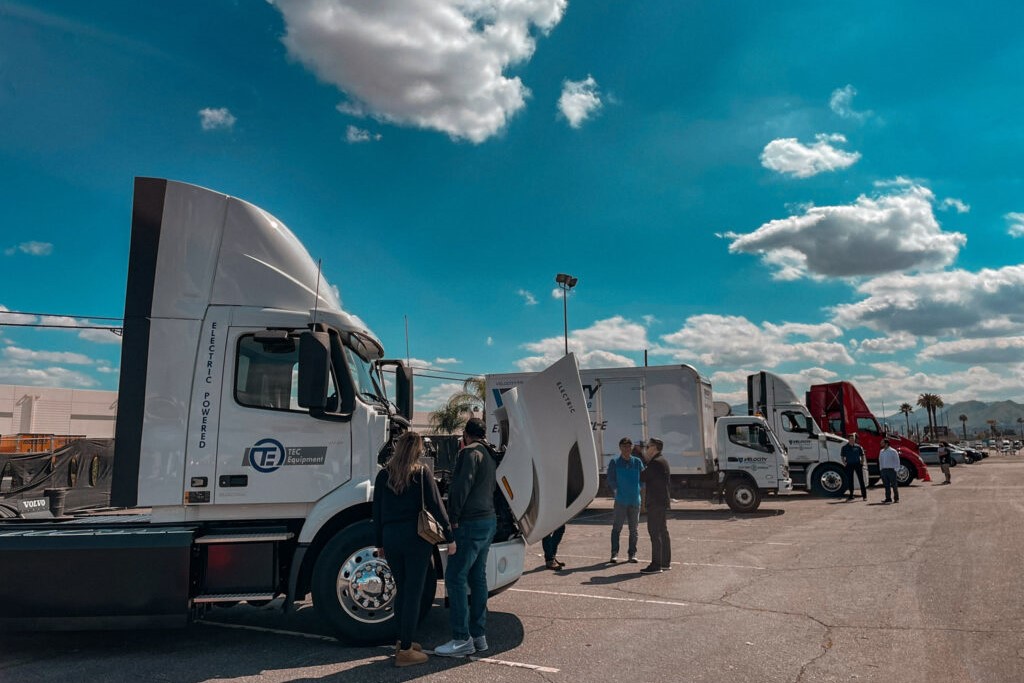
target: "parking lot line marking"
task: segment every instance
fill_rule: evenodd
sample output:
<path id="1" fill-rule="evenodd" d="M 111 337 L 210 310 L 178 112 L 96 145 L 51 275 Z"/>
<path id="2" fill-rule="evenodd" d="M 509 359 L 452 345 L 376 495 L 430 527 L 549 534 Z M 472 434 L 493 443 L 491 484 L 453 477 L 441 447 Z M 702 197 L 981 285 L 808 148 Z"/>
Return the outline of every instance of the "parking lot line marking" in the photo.
<path id="1" fill-rule="evenodd" d="M 689 566 L 698 566 L 709 567 L 730 568 L 758 570 L 764 571 L 768 568 L 762 566 L 709 563 L 679 562 L 673 561 L 672 565 Z M 592 559 L 596 560 L 605 559 L 604 557 L 569 555 L 561 555 L 559 556 L 583 559 Z M 646 562 L 647 560 L 640 559 L 640 563 Z M 539 557 L 543 555 L 536 555 Z"/>
<path id="2" fill-rule="evenodd" d="M 601 600 L 618 601 L 652 604 L 674 606 L 689 606 L 690 603 L 669 601 L 643 599 L 609 596 L 604 596 L 585 594 L 528 589 L 514 588 L 509 588 L 509 592 L 518 592 L 531 593 L 555 596 L 584 598 Z"/>
<path id="3" fill-rule="evenodd" d="M 337 638 L 330 636 L 278 629 L 239 624 L 232 624 L 221 622 L 200 620 L 195 623 L 224 628 L 262 632 L 279 635 L 285 635 L 330 642 L 340 642 Z M 561 669 L 526 663 L 510 661 L 484 657 L 471 656 L 467 659 L 484 663 L 531 670 L 543 673 L 559 673 Z M 382 645 L 383 649 L 394 650 L 392 645 Z M 434 654 L 432 650 L 423 650 L 429 654 Z"/>
<path id="4" fill-rule="evenodd" d="M 330 636 L 263 627 L 239 624 L 233 624 L 213 621 L 199 620 L 195 623 L 231 629 L 246 630 L 282 635 L 287 635 L 323 641 L 335 642 L 339 642 L 337 638 Z"/>

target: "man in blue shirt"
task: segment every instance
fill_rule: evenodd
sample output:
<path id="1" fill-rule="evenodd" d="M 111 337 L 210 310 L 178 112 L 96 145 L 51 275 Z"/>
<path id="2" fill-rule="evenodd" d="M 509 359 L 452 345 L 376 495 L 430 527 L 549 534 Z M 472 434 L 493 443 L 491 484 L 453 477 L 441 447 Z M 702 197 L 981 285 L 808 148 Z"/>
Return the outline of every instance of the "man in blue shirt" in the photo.
<path id="1" fill-rule="evenodd" d="M 845 468 L 849 491 L 846 500 L 852 500 L 854 496 L 854 477 L 858 479 L 862 499 L 867 501 L 866 490 L 862 469 L 865 458 L 863 449 L 857 442 L 857 433 L 852 433 L 848 435 L 849 442 L 841 448 L 841 458 Z"/>
<path id="2" fill-rule="evenodd" d="M 645 467 L 641 459 L 631 454 L 633 444 L 628 437 L 624 437 L 619 441 L 620 456 L 610 462 L 607 469 L 607 482 L 614 498 L 614 511 L 611 535 L 611 552 L 610 563 L 619 562 L 618 556 L 621 531 L 624 521 L 628 523 L 628 562 L 636 563 L 639 517 L 641 498 L 641 488 L 640 475 Z"/>

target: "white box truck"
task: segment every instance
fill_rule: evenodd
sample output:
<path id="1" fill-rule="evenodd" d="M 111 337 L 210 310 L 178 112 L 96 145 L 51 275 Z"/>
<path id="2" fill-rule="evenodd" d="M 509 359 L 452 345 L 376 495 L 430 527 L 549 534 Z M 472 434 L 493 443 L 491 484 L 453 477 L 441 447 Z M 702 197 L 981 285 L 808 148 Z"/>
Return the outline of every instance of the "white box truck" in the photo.
<path id="1" fill-rule="evenodd" d="M 590 423 L 602 461 L 601 472 L 605 472 L 609 461 L 619 455 L 618 442 L 624 436 L 636 441 L 655 437 L 664 441 L 664 454 L 671 469 L 673 497 L 724 501 L 736 512 L 754 512 L 765 494 L 788 494 L 792 489 L 786 453 L 763 418 L 754 416 L 715 417 L 711 384 L 689 365 L 586 369 L 580 371 Z M 486 413 L 490 432 L 496 439 L 505 431 L 500 410 L 508 391 L 522 385 L 533 377 L 531 372 L 486 375 Z"/>
<path id="2" fill-rule="evenodd" d="M 761 371 L 747 377 L 748 414 L 764 417 L 787 450 L 789 461 L 789 471 L 795 488 L 805 489 L 817 495 L 833 497 L 840 496 L 848 484 L 840 453 L 842 446 L 848 443 L 846 439 L 820 430 L 806 407 L 782 378 L 770 372 Z M 868 482 L 867 457 L 862 460 L 864 481 Z"/>
<path id="3" fill-rule="evenodd" d="M 385 560 L 376 553 L 370 516 L 374 477 L 407 426 L 412 407 L 412 374 L 400 362 L 383 360 L 383 346 L 358 318 L 346 312 L 297 237 L 273 216 L 252 204 L 193 185 L 140 177 L 135 184 L 112 487 L 117 514 L 78 516 L 65 520 L 0 522 L 0 626 L 19 628 L 89 628 L 181 625 L 214 604 L 261 603 L 282 596 L 285 610 L 311 592 L 316 610 L 344 639 L 361 642 L 393 642 L 395 583 Z M 487 575 L 491 592 L 509 587 L 523 572 L 525 547 L 564 523 L 589 504 L 598 489 L 598 461 L 575 359 L 567 356 L 507 399 L 510 432 L 498 476 L 512 522 L 490 548 Z M 437 552 L 422 606 L 430 607 L 447 557 L 443 546 Z M 395 368 L 396 403 L 385 394 L 383 368 Z"/>

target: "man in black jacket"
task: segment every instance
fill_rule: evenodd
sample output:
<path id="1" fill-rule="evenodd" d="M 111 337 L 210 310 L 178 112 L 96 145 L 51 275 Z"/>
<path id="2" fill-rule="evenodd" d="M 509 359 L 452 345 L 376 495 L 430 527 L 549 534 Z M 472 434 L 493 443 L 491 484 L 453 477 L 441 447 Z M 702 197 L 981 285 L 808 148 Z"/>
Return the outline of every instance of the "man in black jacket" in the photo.
<path id="1" fill-rule="evenodd" d="M 841 458 L 845 468 L 849 489 L 847 500 L 852 500 L 854 496 L 854 476 L 859 482 L 862 500 L 867 500 L 865 484 L 863 474 L 864 450 L 857 442 L 857 433 L 850 433 L 848 437 L 849 441 L 841 449 Z"/>
<path id="2" fill-rule="evenodd" d="M 652 547 L 652 559 L 650 564 L 641 570 L 642 574 L 660 573 L 671 569 L 671 545 L 667 525 L 667 512 L 670 507 L 670 468 L 662 453 L 663 443 L 659 438 L 649 438 L 646 450 L 646 467 L 641 475 L 647 492 L 647 525 Z"/>
<path id="3" fill-rule="evenodd" d="M 484 422 L 478 418 L 471 418 L 466 423 L 463 436 L 464 447 L 458 454 L 449 491 L 448 512 L 455 540 L 448 545 L 448 558 L 445 577 L 446 588 L 449 599 L 452 640 L 435 648 L 435 654 L 450 657 L 463 657 L 488 649 L 485 631 L 488 596 L 486 570 L 488 551 L 496 529 L 496 514 L 493 500 L 495 488 L 496 462 L 485 442 L 486 430 Z"/>

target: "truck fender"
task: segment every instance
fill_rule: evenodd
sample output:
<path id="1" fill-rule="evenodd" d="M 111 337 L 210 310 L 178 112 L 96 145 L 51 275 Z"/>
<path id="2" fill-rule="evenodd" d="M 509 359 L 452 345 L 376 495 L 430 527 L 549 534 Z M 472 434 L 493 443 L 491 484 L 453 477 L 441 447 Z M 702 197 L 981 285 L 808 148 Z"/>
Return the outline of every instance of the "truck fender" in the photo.
<path id="1" fill-rule="evenodd" d="M 298 541 L 299 545 L 311 543 L 323 526 L 340 512 L 357 505 L 368 504 L 372 501 L 372 483 L 367 480 L 354 485 L 344 486 L 336 489 L 318 501 L 308 515 L 299 535 Z"/>

